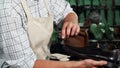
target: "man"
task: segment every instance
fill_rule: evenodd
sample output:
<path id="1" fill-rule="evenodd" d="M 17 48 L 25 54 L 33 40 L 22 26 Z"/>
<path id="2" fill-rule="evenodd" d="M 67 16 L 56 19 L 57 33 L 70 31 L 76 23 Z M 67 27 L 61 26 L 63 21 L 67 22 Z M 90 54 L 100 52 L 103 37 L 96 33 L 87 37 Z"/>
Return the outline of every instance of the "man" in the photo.
<path id="1" fill-rule="evenodd" d="M 32 67 L 37 68 L 93 68 L 97 66 L 101 66 L 106 64 L 106 62 L 104 61 L 96 61 L 88 59 L 87 60 L 79 61 L 71 61 L 65 62 L 46 60 L 38 60 L 37 61 L 36 56 L 30 46 L 27 34 L 27 17 L 23 8 L 22 3 L 21 5 L 21 0 L 1 0 L 0 3 L 0 67 L 3 68 L 34 68 Z M 50 0 L 49 5 L 49 9 L 54 17 L 54 21 L 57 23 L 63 21 L 62 36 L 63 39 L 70 36 L 71 35 L 77 35 L 80 29 L 78 25 L 77 17 L 73 11 L 70 7 L 70 5 L 64 0 Z M 32 16 L 37 18 L 46 17 L 48 16 L 44 1 L 45 0 L 27 0 L 27 5 L 29 6 L 30 12 Z"/>

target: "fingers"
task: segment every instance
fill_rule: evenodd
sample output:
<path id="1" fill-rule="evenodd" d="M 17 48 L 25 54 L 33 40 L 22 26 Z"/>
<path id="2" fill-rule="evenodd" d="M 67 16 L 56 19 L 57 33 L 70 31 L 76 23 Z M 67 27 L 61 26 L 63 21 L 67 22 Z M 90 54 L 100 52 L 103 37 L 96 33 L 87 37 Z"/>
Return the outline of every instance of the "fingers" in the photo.
<path id="1" fill-rule="evenodd" d="M 76 36 L 76 31 L 77 27 L 76 26 L 72 28 L 71 35 L 72 37 L 75 33 Z"/>
<path id="2" fill-rule="evenodd" d="M 74 27 L 74 25 L 70 23 L 70 25 L 69 23 L 66 30 L 66 34 L 68 38 L 69 37 L 71 32 Z"/>
<path id="3" fill-rule="evenodd" d="M 66 22 L 64 25 L 63 23 L 62 32 L 62 39 L 64 39 L 66 35 L 66 31 L 68 24 Z"/>
<path id="4" fill-rule="evenodd" d="M 80 31 L 80 26 L 78 24 L 76 30 L 75 35 L 79 35 L 78 34 Z"/>
<path id="5" fill-rule="evenodd" d="M 66 22 L 63 24 L 62 33 L 62 37 L 63 39 L 70 36 L 71 34 L 71 36 L 76 35 L 79 33 L 80 29 L 79 25 L 77 24 L 75 24 L 71 22 Z"/>
<path id="6" fill-rule="evenodd" d="M 93 61 L 92 65 L 93 64 L 95 66 L 102 66 L 108 63 L 105 61 Z"/>
<path id="7" fill-rule="evenodd" d="M 108 63 L 106 61 L 102 61 L 101 59 L 101 61 L 97 61 L 89 59 L 85 60 L 84 59 L 85 64 L 86 64 L 92 67 L 89 68 L 97 68 L 95 67 L 106 65 Z"/>

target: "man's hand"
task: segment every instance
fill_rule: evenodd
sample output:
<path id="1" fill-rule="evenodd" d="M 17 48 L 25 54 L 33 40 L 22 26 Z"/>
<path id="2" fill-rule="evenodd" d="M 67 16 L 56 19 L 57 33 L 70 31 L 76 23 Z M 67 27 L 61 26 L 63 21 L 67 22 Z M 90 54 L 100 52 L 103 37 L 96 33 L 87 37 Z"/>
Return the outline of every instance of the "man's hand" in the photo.
<path id="1" fill-rule="evenodd" d="M 69 37 L 70 36 L 77 35 L 79 33 L 80 29 L 79 25 L 77 23 L 69 22 L 64 22 L 62 29 L 62 37 L 63 39 Z"/>
<path id="2" fill-rule="evenodd" d="M 77 35 L 78 34 L 80 30 L 80 26 L 78 24 L 78 20 L 77 16 L 73 13 L 69 13 L 65 18 L 63 22 L 62 33 L 62 39 L 66 38 L 70 36 Z"/>
<path id="3" fill-rule="evenodd" d="M 89 59 L 85 59 L 87 60 L 80 61 L 76 66 L 78 66 L 74 68 L 98 68 L 100 66 L 106 65 L 108 63 L 105 61 L 97 61 Z"/>
<path id="4" fill-rule="evenodd" d="M 64 61 L 66 62 L 62 61 L 64 62 L 58 61 L 44 60 L 37 60 L 35 63 L 34 67 L 32 68 L 96 68 L 100 66 L 106 65 L 108 63 L 105 61 L 97 61 L 89 59 L 85 59 L 87 60 L 75 61 Z"/>

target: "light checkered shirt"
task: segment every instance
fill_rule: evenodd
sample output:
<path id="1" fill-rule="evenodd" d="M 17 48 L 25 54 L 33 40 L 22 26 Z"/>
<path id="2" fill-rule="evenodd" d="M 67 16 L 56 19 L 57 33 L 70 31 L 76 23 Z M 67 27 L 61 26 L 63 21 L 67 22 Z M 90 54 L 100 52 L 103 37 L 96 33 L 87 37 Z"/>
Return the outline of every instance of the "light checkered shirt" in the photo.
<path id="1" fill-rule="evenodd" d="M 36 59 L 36 57 L 31 48 L 30 47 L 27 35 L 26 28 L 27 19 L 22 7 L 21 2 L 20 0 L 0 0 L 0 68 L 2 64 L 3 68 L 8 65 L 9 66 L 12 68 L 33 68 L 34 63 Z M 51 10 L 51 12 L 54 16 L 54 20 L 57 24 L 58 23 L 70 12 L 73 12 L 73 10 L 71 9 L 69 4 L 64 0 L 50 0 L 49 6 L 49 10 Z M 39 18 L 42 17 L 46 17 L 48 16 L 47 12 L 47 8 L 46 10 L 44 2 L 43 0 L 27 0 L 27 3 L 30 9 L 30 11 L 33 17 Z"/>

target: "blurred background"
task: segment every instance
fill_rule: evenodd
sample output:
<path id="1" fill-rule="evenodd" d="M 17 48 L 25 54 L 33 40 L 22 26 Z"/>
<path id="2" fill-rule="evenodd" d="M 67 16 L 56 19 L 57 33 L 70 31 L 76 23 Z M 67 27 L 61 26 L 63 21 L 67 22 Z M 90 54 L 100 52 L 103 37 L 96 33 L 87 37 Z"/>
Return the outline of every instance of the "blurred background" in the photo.
<path id="1" fill-rule="evenodd" d="M 102 19 L 101 21 L 104 23 L 109 23 L 109 25 L 114 26 L 112 25 L 119 26 L 120 26 L 120 0 L 67 0 L 71 5 L 72 7 L 78 15 L 79 17 L 79 23 L 84 23 L 85 18 L 87 18 L 87 14 L 88 15 L 90 11 L 95 11 L 99 13 L 101 15 Z"/>

